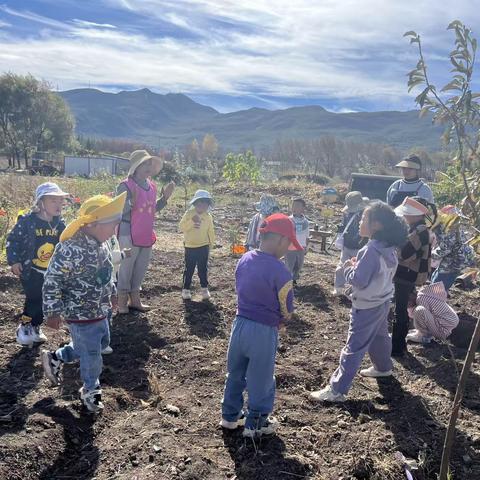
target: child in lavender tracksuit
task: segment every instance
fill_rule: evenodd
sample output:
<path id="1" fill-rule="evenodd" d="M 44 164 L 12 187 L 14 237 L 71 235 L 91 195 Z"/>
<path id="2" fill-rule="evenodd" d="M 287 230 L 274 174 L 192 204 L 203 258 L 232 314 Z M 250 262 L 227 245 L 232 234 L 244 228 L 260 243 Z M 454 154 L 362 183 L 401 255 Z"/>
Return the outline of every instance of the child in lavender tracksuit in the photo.
<path id="1" fill-rule="evenodd" d="M 293 287 L 291 274 L 281 260 L 292 243 L 299 252 L 302 248 L 296 239 L 293 222 L 284 214 L 274 214 L 265 219 L 259 230 L 261 238 L 260 247 L 245 254 L 238 263 L 236 271 L 236 287 L 238 299 L 237 315 L 233 324 L 227 355 L 227 376 L 222 404 L 222 427 L 231 430 L 245 424 L 243 436 L 250 438 L 271 434 L 275 432 L 278 422 L 269 416 L 273 409 L 275 394 L 275 380 L 274 373 L 279 327 L 284 320 L 290 318 L 293 310 Z M 244 412 L 244 389 L 248 390 L 248 409 Z"/>
<path id="2" fill-rule="evenodd" d="M 360 225 L 360 232 L 363 237 L 369 238 L 368 244 L 359 251 L 358 256 L 346 261 L 344 265 L 346 280 L 352 287 L 352 310 L 347 342 L 341 353 L 339 366 L 330 379 L 329 385 L 322 390 L 311 393 L 311 398 L 318 401 L 340 402 L 344 401 L 365 354 L 367 351 L 374 366 L 360 371 L 362 376 L 371 377 L 383 377 L 392 375 L 391 349 L 392 345 L 391 338 L 388 332 L 388 314 L 390 306 L 390 300 L 394 291 L 393 280 L 398 264 L 396 248 L 405 243 L 407 236 L 407 227 L 403 219 L 397 217 L 392 209 L 382 202 L 376 202 L 367 207 L 364 211 Z"/>

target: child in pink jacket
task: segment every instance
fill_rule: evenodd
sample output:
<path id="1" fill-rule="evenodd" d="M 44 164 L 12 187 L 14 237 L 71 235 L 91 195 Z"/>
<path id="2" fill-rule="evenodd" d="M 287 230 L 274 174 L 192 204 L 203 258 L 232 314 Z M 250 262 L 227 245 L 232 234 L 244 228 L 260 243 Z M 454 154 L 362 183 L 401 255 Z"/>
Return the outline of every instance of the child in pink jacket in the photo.
<path id="1" fill-rule="evenodd" d="M 410 331 L 406 339 L 412 342 L 425 344 L 430 342 L 433 338 L 440 340 L 445 340 L 459 323 L 459 319 L 457 314 L 452 307 L 447 304 L 447 294 L 443 282 L 438 282 L 422 287 L 419 291 L 416 298 L 416 305 L 411 311 L 411 317 L 413 320 L 415 329 Z"/>

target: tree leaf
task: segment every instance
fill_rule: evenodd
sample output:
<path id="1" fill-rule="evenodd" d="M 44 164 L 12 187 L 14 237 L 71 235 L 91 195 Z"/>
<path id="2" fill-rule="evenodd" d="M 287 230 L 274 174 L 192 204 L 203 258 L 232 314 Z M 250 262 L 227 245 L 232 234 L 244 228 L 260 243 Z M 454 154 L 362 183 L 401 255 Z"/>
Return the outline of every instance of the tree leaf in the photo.
<path id="1" fill-rule="evenodd" d="M 448 25 L 447 30 L 449 30 L 457 28 L 458 26 L 462 26 L 462 23 L 458 20 L 454 20 Z"/>
<path id="2" fill-rule="evenodd" d="M 412 36 L 418 36 L 416 32 L 414 31 L 408 31 L 403 34 L 403 37 Z"/>

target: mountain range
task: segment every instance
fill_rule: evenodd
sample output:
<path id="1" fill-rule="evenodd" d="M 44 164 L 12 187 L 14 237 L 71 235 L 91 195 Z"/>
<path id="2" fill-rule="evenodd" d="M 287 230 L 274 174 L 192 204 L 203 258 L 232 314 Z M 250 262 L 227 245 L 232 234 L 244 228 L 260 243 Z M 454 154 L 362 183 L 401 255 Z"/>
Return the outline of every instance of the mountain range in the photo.
<path id="1" fill-rule="evenodd" d="M 440 139 L 442 127 L 432 125 L 431 118 L 418 118 L 418 111 L 395 111 L 336 113 L 330 112 L 319 106 L 305 106 L 276 110 L 255 108 L 229 113 L 221 113 L 210 107 L 199 104 L 184 94 L 158 94 L 146 89 L 109 93 L 94 89 L 76 89 L 58 93 L 69 105 L 76 120 L 76 133 L 84 136 L 132 139 L 156 146 L 169 147 L 186 144 L 196 138 L 200 141 L 206 133 L 213 133 L 224 148 L 235 149 L 267 146 L 272 144 L 278 139 L 309 138 L 330 135 L 363 143 L 379 143 L 393 146 L 403 150 L 417 145 L 435 151 L 441 148 Z"/>

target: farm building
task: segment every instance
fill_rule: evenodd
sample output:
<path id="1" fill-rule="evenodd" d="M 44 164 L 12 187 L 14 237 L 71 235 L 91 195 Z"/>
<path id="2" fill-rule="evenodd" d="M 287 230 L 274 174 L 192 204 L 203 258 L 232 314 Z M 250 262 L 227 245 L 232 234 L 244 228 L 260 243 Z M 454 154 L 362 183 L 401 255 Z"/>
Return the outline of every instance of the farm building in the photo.
<path id="1" fill-rule="evenodd" d="M 90 177 L 102 174 L 119 175 L 128 171 L 129 165 L 129 160 L 121 157 L 106 155 L 99 156 L 64 156 L 64 171 L 65 175 L 77 175 Z"/>

